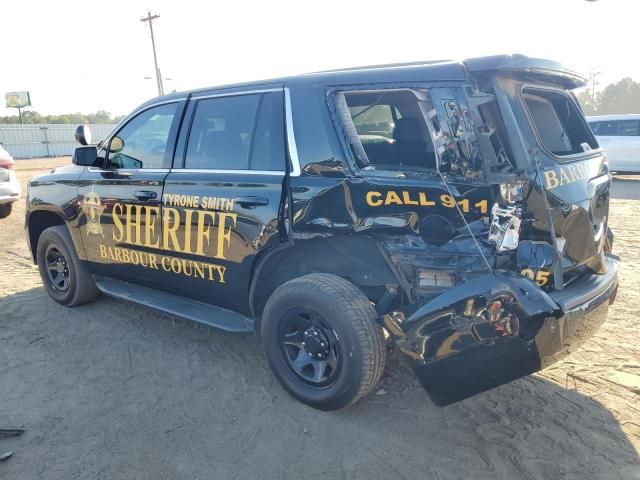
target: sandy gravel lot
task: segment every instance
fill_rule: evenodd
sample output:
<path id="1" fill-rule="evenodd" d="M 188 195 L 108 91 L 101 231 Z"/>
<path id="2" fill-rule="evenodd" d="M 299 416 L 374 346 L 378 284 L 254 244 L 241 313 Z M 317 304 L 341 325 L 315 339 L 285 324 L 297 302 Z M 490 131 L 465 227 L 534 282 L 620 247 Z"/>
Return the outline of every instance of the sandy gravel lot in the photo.
<path id="1" fill-rule="evenodd" d="M 50 300 L 31 261 L 23 233 L 24 201 L 19 202 L 10 218 L 0 221 L 0 428 L 25 427 L 23 437 L 0 440 L 0 451 L 14 450 L 14 456 L 0 465 L 0 478 L 13 480 L 32 479 L 335 479 L 640 479 L 640 242 L 640 177 L 636 180 L 614 181 L 611 222 L 617 233 L 614 251 L 623 257 L 620 291 L 607 323 L 580 351 L 545 371 L 443 409 L 435 407 L 396 356 L 391 357 L 379 391 L 347 410 L 331 413 L 318 412 L 291 399 L 271 376 L 256 338 L 229 335 L 121 301 L 106 298 L 69 310 Z M 69 159 L 17 161 L 18 174 L 22 181 Z"/>

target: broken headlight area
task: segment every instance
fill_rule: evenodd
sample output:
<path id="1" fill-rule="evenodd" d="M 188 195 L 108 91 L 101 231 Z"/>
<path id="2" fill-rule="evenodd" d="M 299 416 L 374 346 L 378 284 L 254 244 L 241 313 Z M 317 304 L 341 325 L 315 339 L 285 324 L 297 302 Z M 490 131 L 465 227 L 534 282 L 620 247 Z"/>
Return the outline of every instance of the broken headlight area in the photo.
<path id="1" fill-rule="evenodd" d="M 394 236 L 386 239 L 384 243 L 385 249 L 389 252 L 390 260 L 397 266 L 400 273 L 406 280 L 406 284 L 411 288 L 411 294 L 419 298 L 431 297 L 479 275 L 486 273 L 487 269 L 483 259 L 483 254 L 488 257 L 492 255 L 492 248 L 487 244 L 480 244 L 481 252 L 470 234 L 465 235 L 454 232 L 455 237 L 441 244 L 426 241 L 423 237 L 412 235 Z M 481 231 L 485 236 L 488 228 L 480 221 L 470 223 L 472 230 Z"/>
<path id="2" fill-rule="evenodd" d="M 495 299 L 488 303 L 482 314 L 483 318 L 491 325 L 496 333 L 501 336 L 516 335 L 519 333 L 519 318 L 515 311 L 516 309 L 513 298 L 503 298 Z"/>
<path id="3" fill-rule="evenodd" d="M 512 183 L 504 183 L 499 186 L 501 201 L 494 204 L 491 210 L 491 217 L 488 241 L 493 244 L 498 252 L 503 252 L 515 250 L 518 246 L 520 239 L 520 229 L 523 216 L 523 208 L 521 203 L 523 199 L 523 183 L 519 181 L 515 181 Z"/>
<path id="4" fill-rule="evenodd" d="M 518 247 L 522 214 L 522 210 L 519 206 L 515 205 L 504 206 L 497 203 L 493 205 L 491 212 L 491 221 L 488 240 L 495 245 L 497 251 L 502 252 L 514 250 Z"/>
<path id="5" fill-rule="evenodd" d="M 504 183 L 500 184 L 500 192 L 503 202 L 507 204 L 512 204 L 523 201 L 523 195 L 524 185 L 522 181 L 516 181 L 512 183 Z"/>

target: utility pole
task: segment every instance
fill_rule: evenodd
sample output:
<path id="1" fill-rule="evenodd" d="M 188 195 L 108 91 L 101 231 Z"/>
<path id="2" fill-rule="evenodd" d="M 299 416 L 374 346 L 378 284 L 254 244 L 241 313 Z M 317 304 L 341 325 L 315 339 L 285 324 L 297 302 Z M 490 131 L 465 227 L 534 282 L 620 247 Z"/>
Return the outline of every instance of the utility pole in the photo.
<path id="1" fill-rule="evenodd" d="M 162 79 L 160 71 L 158 64 L 155 43 L 152 20 L 159 18 L 159 15 L 151 15 L 149 10 L 147 17 L 143 17 L 139 20 L 142 22 L 148 22 L 149 24 L 152 44 L 156 76 L 158 91 L 158 95 L 163 95 L 164 91 Z"/>
<path id="2" fill-rule="evenodd" d="M 597 71 L 593 70 L 595 71 L 590 72 L 589 79 L 591 82 L 591 90 L 592 104 L 595 108 L 596 87 L 599 83 L 598 84 L 597 78 L 602 72 Z"/>

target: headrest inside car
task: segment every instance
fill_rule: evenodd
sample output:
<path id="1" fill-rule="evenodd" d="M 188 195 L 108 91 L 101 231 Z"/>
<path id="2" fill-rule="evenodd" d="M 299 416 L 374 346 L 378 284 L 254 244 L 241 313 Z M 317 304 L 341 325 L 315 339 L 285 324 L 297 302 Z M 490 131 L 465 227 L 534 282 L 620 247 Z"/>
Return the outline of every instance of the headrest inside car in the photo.
<path id="1" fill-rule="evenodd" d="M 417 118 L 406 117 L 397 120 L 393 132 L 393 139 L 400 142 L 415 142 L 422 141 L 421 130 L 422 126 Z"/>

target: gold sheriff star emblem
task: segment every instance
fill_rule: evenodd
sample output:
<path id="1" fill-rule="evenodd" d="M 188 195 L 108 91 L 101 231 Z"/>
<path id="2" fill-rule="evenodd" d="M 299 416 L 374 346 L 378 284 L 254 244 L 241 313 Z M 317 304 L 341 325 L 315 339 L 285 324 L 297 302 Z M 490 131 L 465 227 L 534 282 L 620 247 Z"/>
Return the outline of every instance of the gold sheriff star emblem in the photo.
<path id="1" fill-rule="evenodd" d="M 87 234 L 101 235 L 103 238 L 104 235 L 101 223 L 101 215 L 105 208 L 102 204 L 100 198 L 94 191 L 88 193 L 84 198 L 82 209 L 86 215 L 87 221 Z"/>

